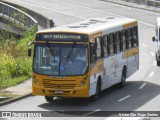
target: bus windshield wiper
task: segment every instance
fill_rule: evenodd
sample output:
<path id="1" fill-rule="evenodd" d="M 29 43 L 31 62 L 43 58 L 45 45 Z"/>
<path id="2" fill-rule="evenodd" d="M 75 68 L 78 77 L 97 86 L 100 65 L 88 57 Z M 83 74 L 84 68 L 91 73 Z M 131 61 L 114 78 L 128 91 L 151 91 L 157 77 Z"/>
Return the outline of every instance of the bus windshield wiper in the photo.
<path id="1" fill-rule="evenodd" d="M 66 58 L 64 65 L 65 66 L 68 61 L 68 60 L 71 56 L 73 52 L 74 46 L 75 48 L 76 43 L 74 42 L 72 45 L 72 46 Z"/>
<path id="2" fill-rule="evenodd" d="M 49 49 L 49 51 L 52 56 L 54 55 L 54 53 L 53 49 L 52 49 L 50 44 L 49 44 L 47 40 L 46 44 L 47 42 L 47 46 Z"/>

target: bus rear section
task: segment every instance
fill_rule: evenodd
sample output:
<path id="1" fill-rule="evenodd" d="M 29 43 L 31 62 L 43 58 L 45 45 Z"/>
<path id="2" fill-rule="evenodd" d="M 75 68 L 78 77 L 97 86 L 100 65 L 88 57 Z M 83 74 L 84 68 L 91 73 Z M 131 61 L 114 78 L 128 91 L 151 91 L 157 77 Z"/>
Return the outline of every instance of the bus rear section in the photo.
<path id="1" fill-rule="evenodd" d="M 156 47 L 155 45 L 156 49 L 156 54 L 155 52 L 156 56 L 157 66 L 160 66 L 160 17 L 158 17 L 156 23 L 156 28 L 155 29 L 156 35 L 157 36 L 153 37 L 153 41 L 156 43 Z"/>

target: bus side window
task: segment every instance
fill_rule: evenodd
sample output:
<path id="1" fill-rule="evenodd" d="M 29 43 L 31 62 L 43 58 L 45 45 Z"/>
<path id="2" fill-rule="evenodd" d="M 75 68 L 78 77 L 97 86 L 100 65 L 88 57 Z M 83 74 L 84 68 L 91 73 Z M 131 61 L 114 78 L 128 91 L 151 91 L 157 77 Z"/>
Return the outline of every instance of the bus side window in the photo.
<path id="1" fill-rule="evenodd" d="M 137 26 L 136 26 L 132 28 L 132 45 L 133 47 L 137 47 L 138 45 L 138 30 Z"/>
<path id="2" fill-rule="evenodd" d="M 122 43 L 122 47 L 123 51 L 126 50 L 126 38 L 125 31 L 124 29 L 121 33 L 121 38 L 123 45 Z"/>
<path id="3" fill-rule="evenodd" d="M 107 50 L 108 46 L 107 48 L 108 43 L 107 45 L 108 36 L 106 35 L 104 36 L 103 37 L 104 49 L 104 56 L 108 56 L 108 48 Z"/>
<path id="4" fill-rule="evenodd" d="M 126 48 L 129 49 L 132 47 L 131 44 L 131 37 L 132 39 L 131 32 L 131 28 L 130 28 L 126 30 L 126 34 L 127 38 L 126 43 Z"/>
<path id="5" fill-rule="evenodd" d="M 104 58 L 104 41 L 103 37 L 100 37 L 101 41 L 101 58 Z"/>
<path id="6" fill-rule="evenodd" d="M 113 55 L 114 53 L 114 34 L 112 33 L 110 34 L 109 35 L 109 49 L 110 55 Z"/>
<path id="7" fill-rule="evenodd" d="M 122 31 L 119 32 L 120 36 L 120 51 L 123 51 L 123 46 L 122 35 Z"/>
<path id="8" fill-rule="evenodd" d="M 96 39 L 96 50 L 97 60 L 102 58 L 101 49 L 102 45 L 101 47 L 102 43 L 102 39 L 99 37 L 97 38 Z"/>
<path id="9" fill-rule="evenodd" d="M 120 32 L 116 32 L 115 35 L 115 39 L 116 43 L 115 41 L 116 47 L 116 53 L 119 53 L 120 51 Z"/>

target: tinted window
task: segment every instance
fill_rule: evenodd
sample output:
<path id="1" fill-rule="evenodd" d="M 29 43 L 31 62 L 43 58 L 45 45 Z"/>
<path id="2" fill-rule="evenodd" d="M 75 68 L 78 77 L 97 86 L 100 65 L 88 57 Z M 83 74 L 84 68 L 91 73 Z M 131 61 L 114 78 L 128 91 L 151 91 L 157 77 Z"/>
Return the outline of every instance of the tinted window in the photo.
<path id="1" fill-rule="evenodd" d="M 120 32 L 116 32 L 115 34 L 115 38 L 116 44 L 115 42 L 116 46 L 116 49 L 117 53 L 120 52 Z"/>
<path id="2" fill-rule="evenodd" d="M 138 30 L 137 26 L 135 27 L 133 27 L 132 30 L 132 46 L 134 47 L 138 46 Z"/>

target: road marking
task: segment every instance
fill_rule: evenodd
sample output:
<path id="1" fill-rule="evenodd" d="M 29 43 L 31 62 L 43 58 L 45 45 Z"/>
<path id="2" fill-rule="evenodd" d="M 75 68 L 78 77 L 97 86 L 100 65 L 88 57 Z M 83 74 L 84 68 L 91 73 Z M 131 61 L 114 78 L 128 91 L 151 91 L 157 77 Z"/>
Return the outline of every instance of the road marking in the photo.
<path id="1" fill-rule="evenodd" d="M 120 102 L 132 96 L 130 95 L 129 95 L 125 96 L 125 97 L 118 100 L 118 102 Z"/>
<path id="2" fill-rule="evenodd" d="M 144 44 L 142 44 L 143 46 L 147 48 L 148 46 Z"/>
<path id="3" fill-rule="evenodd" d="M 154 67 L 156 65 L 156 61 L 154 61 L 153 63 Z"/>
<path id="4" fill-rule="evenodd" d="M 28 103 L 34 101 L 34 99 L 28 100 L 27 101 L 23 101 L 26 100 L 27 98 L 26 99 L 23 99 L 19 101 L 14 102 L 6 105 L 8 105 L 2 106 L 1 110 L 8 110 L 8 109 L 14 108 L 20 105 L 24 105 L 25 103 Z M 28 97 L 28 98 L 31 98 L 31 97 Z M 32 96 L 33 97 L 33 96 Z"/>
<path id="5" fill-rule="evenodd" d="M 105 10 L 99 10 L 92 8 L 88 7 L 75 4 L 62 1 L 54 0 L 51 1 L 55 1 L 66 4 L 79 7 L 88 9 L 96 11 L 105 13 L 110 14 L 116 16 L 123 17 L 127 17 L 125 16 L 119 15 L 114 13 L 103 11 Z M 137 19 L 139 22 L 147 25 L 153 27 L 155 27 L 155 25 L 150 24 Z M 138 9 L 137 8 L 137 10 L 138 10 Z"/>
<path id="6" fill-rule="evenodd" d="M 143 83 L 139 88 L 139 89 L 143 89 L 146 85 L 148 83 Z"/>
<path id="7" fill-rule="evenodd" d="M 71 14 L 67 13 L 64 13 L 64 11 L 59 11 L 51 8 L 45 7 L 39 5 L 27 3 L 28 2 L 24 2 L 17 0 L 13 0 L 19 2 L 20 3 L 27 4 L 31 6 L 33 6 L 41 8 L 48 10 L 57 12 L 63 14 L 68 15 L 74 17 L 80 18 L 81 19 L 86 20 L 86 18 L 85 18 Z"/>
<path id="8" fill-rule="evenodd" d="M 111 5 L 119 6 L 125 8 L 130 8 L 135 10 L 144 12 L 153 14 L 158 15 L 159 15 L 159 12 L 149 11 L 151 10 L 146 10 L 142 8 L 143 9 L 136 7 L 136 8 L 133 6 L 134 7 L 130 6 L 126 6 L 127 4 L 122 5 L 124 4 L 121 5 L 118 3 L 107 1 L 105 1 L 109 4 L 113 4 Z M 106 2 L 104 1 L 98 0 L 97 2 Z M 143 6 L 143 5 L 142 4 L 142 6 Z"/>
<path id="9" fill-rule="evenodd" d="M 149 75 L 149 77 L 154 77 L 152 76 L 156 73 L 152 71 Z"/>
<path id="10" fill-rule="evenodd" d="M 85 114 L 78 117 L 70 118 L 68 119 L 71 120 L 75 120 L 80 119 L 80 117 L 84 117 L 95 113 L 99 111 L 101 111 L 101 109 L 96 109 L 98 110 L 95 110 L 91 112 Z"/>
<path id="11" fill-rule="evenodd" d="M 28 5 L 40 7 L 44 9 L 51 10 L 59 13 L 64 14 L 75 17 L 85 20 L 88 18 L 85 18 L 71 14 L 67 13 L 62 12 L 64 11 L 60 11 L 50 8 L 48 8 L 38 5 L 28 3 L 17 0 L 13 0 L 18 2 L 21 3 L 28 4 Z M 103 11 L 104 10 L 99 10 L 92 8 L 84 6 L 74 4 L 66 2 L 55 0 L 52 1 L 56 1 L 62 3 L 68 4 L 74 6 L 80 7 L 92 10 L 105 13 L 110 14 L 115 16 L 124 17 L 126 17 L 121 15 L 120 15 L 109 12 Z M 154 25 L 147 23 L 137 19 L 139 22 L 152 27 L 156 27 Z"/>
<path id="12" fill-rule="evenodd" d="M 98 110 L 95 110 L 91 112 L 87 113 L 81 116 L 86 116 L 90 115 L 99 111 L 101 111 L 101 109 L 96 109 Z"/>
<path id="13" fill-rule="evenodd" d="M 150 52 L 152 56 L 155 56 L 154 52 Z"/>

